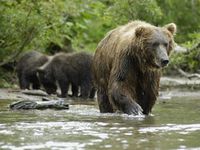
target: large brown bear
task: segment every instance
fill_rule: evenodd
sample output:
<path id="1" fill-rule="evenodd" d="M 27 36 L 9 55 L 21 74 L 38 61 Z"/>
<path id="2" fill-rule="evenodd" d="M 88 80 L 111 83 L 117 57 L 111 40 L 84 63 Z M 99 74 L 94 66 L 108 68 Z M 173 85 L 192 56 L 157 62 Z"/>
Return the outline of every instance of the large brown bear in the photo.
<path id="1" fill-rule="evenodd" d="M 158 95 L 160 77 L 161 75 L 161 69 L 167 65 L 169 61 L 169 55 L 174 45 L 173 35 L 175 34 L 176 30 L 176 26 L 173 22 L 163 27 L 157 27 L 145 22 L 141 21 L 134 21 L 119 27 L 109 32 L 99 44 L 98 44 L 93 61 L 93 66 L 94 80 L 97 87 L 97 96 L 100 112 L 104 113 L 109 112 L 114 112 L 119 111 L 128 114 L 132 114 L 136 115 L 140 114 L 144 114 L 149 115 Z"/>
<path id="2" fill-rule="evenodd" d="M 58 84 L 61 90 L 61 97 L 67 97 L 69 85 L 71 84 L 72 88 L 72 96 L 73 96 L 77 97 L 79 93 L 79 86 L 80 88 L 80 97 L 85 98 L 93 98 L 95 94 L 95 89 L 93 85 L 91 69 L 91 67 L 93 56 L 84 52 L 81 52 L 77 53 L 59 53 L 53 56 L 49 61 L 39 68 L 38 69 L 39 77 L 41 82 L 45 89 L 48 94 L 51 94 L 51 92 L 56 90 L 56 82 L 58 82 Z"/>
<path id="3" fill-rule="evenodd" d="M 36 73 L 37 73 L 37 68 L 41 66 L 48 61 L 48 56 L 45 55 L 39 52 L 35 51 L 29 51 L 25 53 L 24 53 L 22 57 L 19 60 L 16 67 L 17 74 L 19 82 L 20 88 L 23 89 L 30 89 L 31 84 L 32 85 L 32 89 L 39 89 L 40 87 L 40 83 Z"/>

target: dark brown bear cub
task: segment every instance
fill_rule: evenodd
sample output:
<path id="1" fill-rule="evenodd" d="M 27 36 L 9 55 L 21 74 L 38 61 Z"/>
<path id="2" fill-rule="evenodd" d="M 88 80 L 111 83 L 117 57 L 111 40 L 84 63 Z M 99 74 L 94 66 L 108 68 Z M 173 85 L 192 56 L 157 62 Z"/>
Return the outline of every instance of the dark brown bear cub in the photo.
<path id="1" fill-rule="evenodd" d="M 26 52 L 19 60 L 16 67 L 17 75 L 19 80 L 19 84 L 21 89 L 30 89 L 31 84 L 32 85 L 32 89 L 39 89 L 40 87 L 40 83 L 36 73 L 37 73 L 37 68 L 41 66 L 48 61 L 48 57 L 47 56 L 40 53 L 41 52 L 33 51 L 28 51 L 30 52 Z"/>
<path id="2" fill-rule="evenodd" d="M 70 83 L 72 87 L 72 96 L 78 97 L 79 88 L 80 86 L 80 97 L 85 98 L 87 98 L 94 95 L 95 92 L 93 88 L 92 78 L 91 71 L 91 67 L 93 56 L 89 54 L 82 52 L 78 53 L 59 53 L 54 56 L 45 64 L 39 68 L 38 69 L 39 75 L 41 82 L 46 90 L 47 93 L 51 94 L 52 89 L 53 90 L 57 90 L 53 88 L 56 86 L 56 82 L 57 82 L 61 90 L 61 97 L 66 97 L 68 93 L 68 90 Z M 90 94 L 90 90 L 91 92 L 92 90 L 91 95 Z"/>
<path id="3" fill-rule="evenodd" d="M 169 62 L 169 55 L 174 45 L 173 35 L 175 34 L 176 30 L 176 25 L 173 23 L 166 25 L 163 27 L 157 27 L 145 22 L 141 21 L 134 21 L 119 27 L 109 32 L 99 44 L 98 44 L 93 61 L 93 67 L 94 79 L 97 89 L 97 96 L 100 112 L 114 112 L 119 111 L 124 113 L 137 115 L 140 114 L 144 114 L 148 115 L 151 111 L 153 106 L 154 105 L 158 95 L 160 77 L 161 75 L 161 69 L 166 66 Z"/>

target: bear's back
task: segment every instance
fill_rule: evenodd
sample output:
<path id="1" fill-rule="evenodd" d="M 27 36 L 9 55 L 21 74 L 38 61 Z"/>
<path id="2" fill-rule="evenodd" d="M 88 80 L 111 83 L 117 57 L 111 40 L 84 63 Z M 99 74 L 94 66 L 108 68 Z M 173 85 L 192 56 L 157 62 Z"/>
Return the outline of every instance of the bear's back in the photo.
<path id="1" fill-rule="evenodd" d="M 51 58 L 49 60 L 46 64 L 41 67 L 41 69 L 47 69 L 47 70 L 51 68 L 55 71 L 53 72 L 58 72 L 62 71 L 65 72 L 74 72 L 74 71 L 83 72 L 90 71 L 91 69 L 91 65 L 93 57 L 93 56 L 87 53 L 83 52 L 75 52 L 73 53 L 58 53 Z M 71 69 L 72 71 L 70 71 Z"/>
<path id="2" fill-rule="evenodd" d="M 25 53 L 24 53 L 20 59 L 19 60 L 17 64 L 16 70 L 19 71 L 22 69 L 25 70 L 35 70 L 36 67 L 37 69 L 37 67 L 42 65 L 48 60 L 47 56 L 46 56 L 39 52 L 35 51 L 29 51 Z"/>

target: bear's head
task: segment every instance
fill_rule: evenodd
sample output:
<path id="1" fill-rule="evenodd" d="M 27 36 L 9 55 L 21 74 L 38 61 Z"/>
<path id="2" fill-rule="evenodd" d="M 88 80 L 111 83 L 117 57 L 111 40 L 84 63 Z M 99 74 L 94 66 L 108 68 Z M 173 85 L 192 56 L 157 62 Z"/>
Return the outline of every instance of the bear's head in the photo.
<path id="1" fill-rule="evenodd" d="M 51 71 L 47 69 L 42 66 L 42 67 L 37 68 L 37 74 L 41 83 L 45 89 L 48 94 L 56 94 L 57 89 L 56 82 L 54 78 L 54 76 L 53 76 Z"/>
<path id="2" fill-rule="evenodd" d="M 164 26 L 165 27 L 146 26 L 140 26 L 136 28 L 135 33 L 136 40 L 139 42 L 140 50 L 142 54 L 146 65 L 148 65 L 152 68 L 162 68 L 166 66 L 169 62 L 169 55 L 174 46 L 174 41 L 173 36 L 175 35 L 176 31 L 176 25 L 173 23 L 171 23 Z"/>

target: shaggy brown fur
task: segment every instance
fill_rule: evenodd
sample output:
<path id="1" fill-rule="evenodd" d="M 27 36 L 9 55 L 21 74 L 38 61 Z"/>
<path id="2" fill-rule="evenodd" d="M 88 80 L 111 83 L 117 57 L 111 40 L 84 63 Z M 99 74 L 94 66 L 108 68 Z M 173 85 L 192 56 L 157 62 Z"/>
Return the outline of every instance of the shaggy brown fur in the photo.
<path id="1" fill-rule="evenodd" d="M 32 84 L 32 88 L 35 89 L 39 89 L 40 87 L 40 83 L 36 73 L 37 73 L 37 68 L 41 66 L 48 61 L 48 56 L 45 55 L 39 52 L 35 51 L 28 51 L 30 52 L 26 52 L 19 60 L 17 64 L 16 71 L 17 71 L 17 75 L 19 80 L 19 84 L 21 89 L 30 89 L 30 85 Z"/>
<path id="2" fill-rule="evenodd" d="M 99 104 L 100 112 L 112 112 L 121 111 L 128 114 L 149 114 L 156 100 L 158 93 L 160 76 L 162 67 L 166 66 L 169 60 L 168 57 L 174 45 L 173 35 L 175 34 L 176 30 L 176 25 L 173 23 L 167 25 L 163 27 L 157 27 L 145 22 L 139 21 L 134 21 L 122 26 L 121 26 L 109 32 L 105 37 L 98 45 L 95 54 L 93 62 L 93 66 L 94 80 L 98 90 L 97 95 L 98 102 Z"/>
<path id="3" fill-rule="evenodd" d="M 72 96 L 78 97 L 79 86 L 80 88 L 80 97 L 85 98 L 93 98 L 95 94 L 95 88 L 93 88 L 93 85 L 91 71 L 91 67 L 93 56 L 84 52 L 80 52 L 78 53 L 59 53 L 53 56 L 49 61 L 39 68 L 38 69 L 39 76 L 41 82 L 48 94 L 50 94 L 55 91 L 56 91 L 56 83 L 57 81 L 61 90 L 61 97 L 67 97 L 69 85 L 71 84 L 72 88 Z"/>

